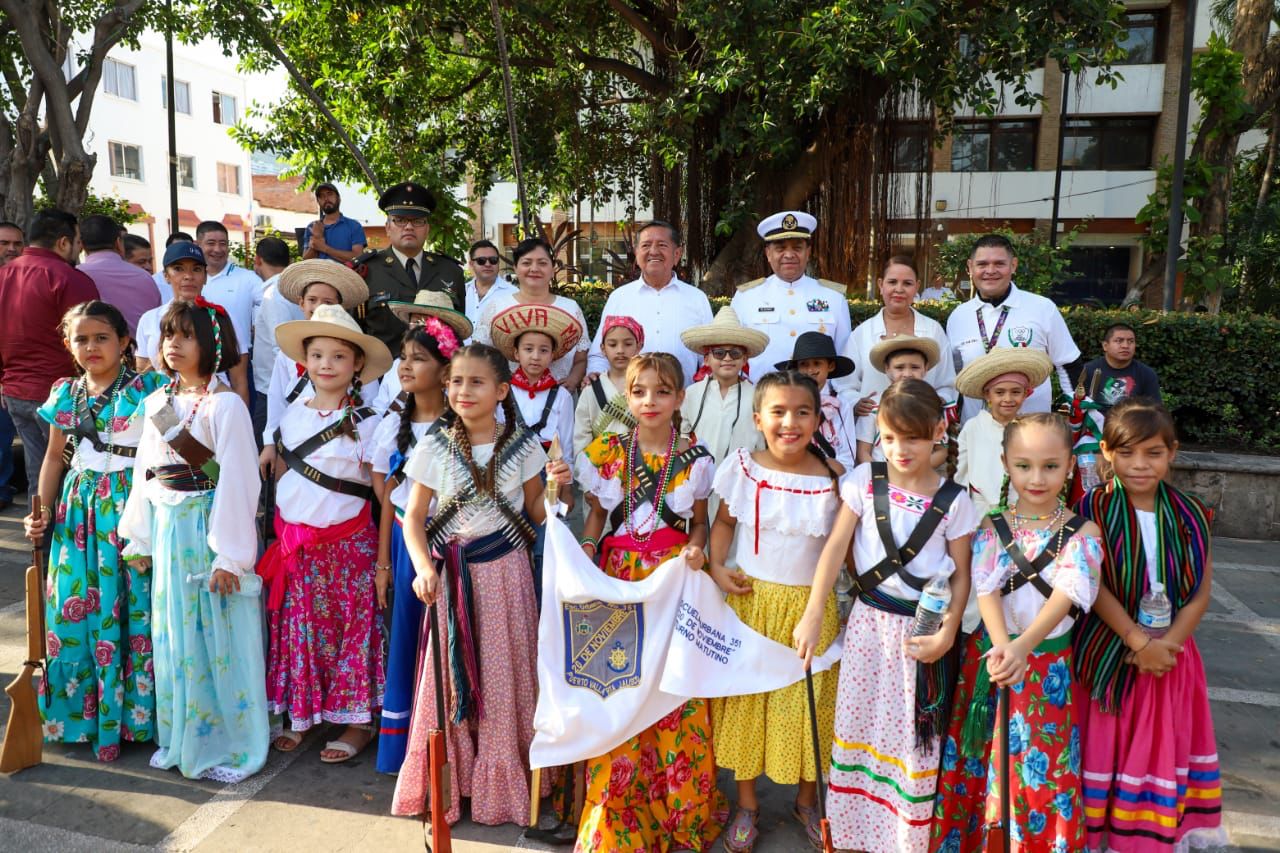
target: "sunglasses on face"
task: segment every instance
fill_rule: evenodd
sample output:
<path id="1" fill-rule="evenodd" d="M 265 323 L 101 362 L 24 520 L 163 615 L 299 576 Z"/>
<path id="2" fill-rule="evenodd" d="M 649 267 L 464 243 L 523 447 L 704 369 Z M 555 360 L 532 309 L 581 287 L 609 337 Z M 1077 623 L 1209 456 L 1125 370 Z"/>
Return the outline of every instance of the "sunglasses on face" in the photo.
<path id="1" fill-rule="evenodd" d="M 496 257 L 478 257 L 472 258 L 472 263 L 480 265 L 497 265 L 499 262 L 499 258 L 495 256 Z"/>
<path id="2" fill-rule="evenodd" d="M 733 347 L 731 348 L 716 348 L 709 350 L 710 355 L 716 359 L 725 360 L 737 360 L 743 358 L 745 354 L 744 349 Z"/>

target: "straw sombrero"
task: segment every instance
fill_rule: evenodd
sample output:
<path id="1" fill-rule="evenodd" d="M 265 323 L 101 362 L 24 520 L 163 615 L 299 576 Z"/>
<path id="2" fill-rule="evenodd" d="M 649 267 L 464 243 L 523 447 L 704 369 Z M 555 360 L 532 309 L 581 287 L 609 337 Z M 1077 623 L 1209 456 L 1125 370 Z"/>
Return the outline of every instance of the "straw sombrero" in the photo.
<path id="1" fill-rule="evenodd" d="M 868 361 L 873 368 L 881 373 L 885 372 L 885 363 L 893 353 L 905 350 L 919 351 L 926 358 L 926 370 L 932 369 L 940 361 L 940 349 L 938 343 L 932 338 L 903 335 L 894 335 L 881 340 L 874 345 L 869 352 Z"/>
<path id="2" fill-rule="evenodd" d="M 316 337 L 325 337 L 348 341 L 361 349 L 364 355 L 364 365 L 359 377 L 364 384 L 382 376 L 390 369 L 393 359 L 388 347 L 379 339 L 361 332 L 356 322 L 340 305 L 321 305 L 316 308 L 310 320 L 285 322 L 276 328 L 276 341 L 281 351 L 289 358 L 299 363 L 305 363 L 306 357 L 304 341 Z M 333 262 L 321 261 L 336 266 Z"/>
<path id="3" fill-rule="evenodd" d="M 583 335 L 583 327 L 573 315 L 553 305 L 518 303 L 498 313 L 493 319 L 490 328 L 492 344 L 510 361 L 515 361 L 516 342 L 519 336 L 527 332 L 539 332 L 547 335 L 554 341 L 553 361 L 561 358 L 577 346 Z"/>
<path id="4" fill-rule="evenodd" d="M 333 261 L 321 259 L 311 259 L 292 264 L 281 273 L 277 287 L 281 296 L 293 303 L 300 304 L 306 287 L 314 283 L 323 283 L 331 286 L 339 293 L 343 308 L 350 311 L 369 300 L 369 289 L 360 275 L 344 265 Z"/>
<path id="5" fill-rule="evenodd" d="M 729 345 L 742 347 L 746 350 L 748 358 L 753 358 L 761 354 L 769 345 L 769 336 L 763 332 L 746 327 L 742 325 L 735 310 L 730 306 L 725 306 L 719 310 L 710 324 L 691 327 L 681 333 L 681 340 L 690 349 L 700 354 L 708 347 Z"/>
<path id="6" fill-rule="evenodd" d="M 417 292 L 414 302 L 390 301 L 388 306 L 394 315 L 403 322 L 412 326 L 415 318 L 429 316 L 437 318 L 452 328 L 460 342 L 470 338 L 473 332 L 473 324 L 463 313 L 454 310 L 452 299 L 443 292 L 424 289 Z"/>
<path id="7" fill-rule="evenodd" d="M 992 350 L 967 365 L 956 378 L 956 389 L 966 397 L 981 398 L 987 385 L 993 380 L 1005 374 L 1016 373 L 1026 376 L 1031 387 L 1038 387 L 1048 378 L 1053 369 L 1053 363 L 1046 353 L 1037 349 L 1000 347 Z"/>

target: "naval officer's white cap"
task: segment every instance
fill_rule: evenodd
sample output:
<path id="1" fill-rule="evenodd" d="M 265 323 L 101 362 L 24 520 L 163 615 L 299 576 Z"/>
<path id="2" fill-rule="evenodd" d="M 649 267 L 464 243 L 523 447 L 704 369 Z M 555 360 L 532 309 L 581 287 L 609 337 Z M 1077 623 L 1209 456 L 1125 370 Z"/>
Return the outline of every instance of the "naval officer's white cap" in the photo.
<path id="1" fill-rule="evenodd" d="M 817 225 L 816 217 L 801 211 L 782 211 L 774 214 L 761 220 L 757 227 L 758 234 L 766 242 L 797 238 L 802 239 L 810 239 Z"/>

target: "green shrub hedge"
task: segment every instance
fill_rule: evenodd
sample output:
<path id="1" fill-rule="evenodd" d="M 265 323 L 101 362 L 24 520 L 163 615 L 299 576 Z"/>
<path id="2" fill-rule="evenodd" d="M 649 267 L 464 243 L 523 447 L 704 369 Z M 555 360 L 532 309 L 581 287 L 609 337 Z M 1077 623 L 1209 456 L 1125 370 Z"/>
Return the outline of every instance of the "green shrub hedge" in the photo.
<path id="1" fill-rule="evenodd" d="M 1076 342 L 1088 360 L 1100 356 L 1102 333 L 1111 322 L 1124 321 L 1134 326 L 1138 335 L 1138 358 L 1152 367 L 1159 376 L 1165 403 L 1173 413 L 1184 442 L 1271 452 L 1280 451 L 1280 319 L 1250 314 L 1219 315 L 1172 313 L 1144 310 L 1102 310 L 1071 306 L 1061 310 Z M 609 287 L 563 287 L 557 291 L 578 301 L 592 330 L 597 327 Z M 850 299 L 852 322 L 855 327 L 879 311 L 879 303 Z M 916 307 L 944 325 L 955 304 L 922 303 Z M 728 303 L 728 298 L 712 297 L 713 309 Z"/>

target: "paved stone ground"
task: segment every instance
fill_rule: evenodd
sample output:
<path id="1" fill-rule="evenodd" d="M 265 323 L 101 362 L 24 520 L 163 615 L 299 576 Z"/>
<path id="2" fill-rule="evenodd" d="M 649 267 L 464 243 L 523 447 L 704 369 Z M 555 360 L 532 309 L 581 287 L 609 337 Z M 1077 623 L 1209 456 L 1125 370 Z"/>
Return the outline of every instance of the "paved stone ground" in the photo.
<path id="1" fill-rule="evenodd" d="M 120 760 L 108 765 L 98 764 L 87 747 L 45 746 L 45 764 L 0 780 L 0 850 L 56 853 L 157 850 L 258 851 L 422 850 L 422 829 L 415 821 L 387 816 L 394 780 L 374 773 L 372 751 L 338 767 L 319 763 L 320 737 L 314 734 L 291 756 L 274 753 L 262 773 L 238 785 L 196 782 L 148 767 L 151 748 L 127 745 Z M 1220 539 L 1215 542 L 1216 573 L 1213 604 L 1198 637 L 1207 667 L 1222 763 L 1227 826 L 1237 850 L 1280 850 L 1280 666 L 1280 548 L 1276 544 Z M 11 680 L 23 657 L 22 574 L 29 560 L 17 506 L 0 514 L 0 682 Z M 809 849 L 800 829 L 788 816 L 793 790 L 763 785 L 760 852 L 769 853 Z M 481 827 L 465 822 L 455 828 L 455 849 L 466 853 L 521 848 L 550 850 L 522 841 L 519 827 Z M 733 782 L 722 775 L 721 786 L 730 791 Z"/>

